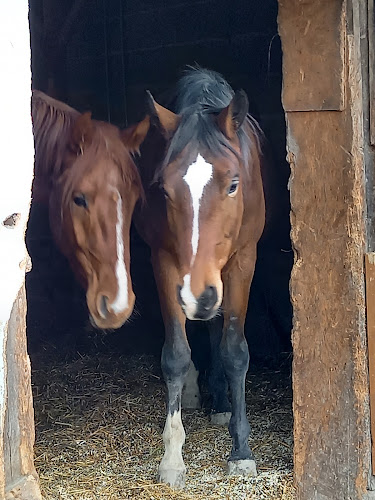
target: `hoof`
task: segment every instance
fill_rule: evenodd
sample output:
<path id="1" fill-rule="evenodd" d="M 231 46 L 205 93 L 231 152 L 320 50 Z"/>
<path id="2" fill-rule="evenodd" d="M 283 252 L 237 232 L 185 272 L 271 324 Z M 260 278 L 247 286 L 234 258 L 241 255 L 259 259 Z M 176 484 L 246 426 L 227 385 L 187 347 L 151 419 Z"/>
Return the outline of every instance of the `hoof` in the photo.
<path id="1" fill-rule="evenodd" d="M 185 470 L 180 470 L 170 469 L 160 470 L 159 468 L 158 477 L 158 482 L 167 484 L 176 489 L 180 489 L 184 488 L 185 484 L 185 480 L 186 472 Z"/>
<path id="2" fill-rule="evenodd" d="M 181 403 L 183 409 L 189 409 L 193 410 L 197 409 L 201 409 L 201 402 L 200 395 L 198 394 L 191 394 L 182 392 L 182 396 Z"/>
<path id="3" fill-rule="evenodd" d="M 243 460 L 227 461 L 227 471 L 229 475 L 255 476 L 257 476 L 257 472 L 256 465 L 255 461 L 251 459 Z"/>
<path id="4" fill-rule="evenodd" d="M 210 421 L 213 425 L 226 426 L 228 425 L 231 417 L 231 412 L 221 412 L 219 413 L 212 413 L 210 416 Z"/>

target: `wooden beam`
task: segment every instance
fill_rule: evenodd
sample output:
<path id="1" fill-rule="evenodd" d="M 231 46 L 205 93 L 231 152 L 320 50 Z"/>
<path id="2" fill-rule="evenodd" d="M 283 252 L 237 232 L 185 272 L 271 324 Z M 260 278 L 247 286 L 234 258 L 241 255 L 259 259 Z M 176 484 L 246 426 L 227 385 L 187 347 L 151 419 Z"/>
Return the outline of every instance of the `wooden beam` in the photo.
<path id="1" fill-rule="evenodd" d="M 27 2 L 17 1 L 8 3 L 0 2 L 0 57 L 2 72 L 0 81 L 1 137 L 2 163 L 5 167 L 0 169 L 0 498 L 8 500 L 22 499 L 33 500 L 42 500 L 33 461 L 34 425 L 31 386 L 30 361 L 27 354 L 26 339 L 26 298 L 24 285 L 27 260 L 27 253 L 24 239 L 30 204 L 34 157 L 34 149 L 30 109 L 31 91 L 30 48 L 30 38 Z"/>
<path id="2" fill-rule="evenodd" d="M 372 441 L 372 472 L 375 476 L 375 445 L 374 441 L 375 433 L 375 252 L 372 252 L 365 255 L 366 290 L 367 329 L 368 350 L 369 368 L 370 398 L 371 429 Z"/>
<path id="3" fill-rule="evenodd" d="M 365 242 L 364 138 L 363 129 L 360 0 L 349 2 L 342 0 L 279 0 L 279 31 L 282 41 L 284 61 L 283 74 L 283 102 L 288 111 L 286 115 L 288 159 L 291 165 L 290 191 L 291 201 L 292 242 L 295 250 L 295 264 L 292 271 L 290 286 L 293 309 L 293 351 L 294 474 L 298 500 L 357 500 L 366 498 L 370 465 L 370 430 L 366 339 L 364 258 Z M 346 91 L 339 97 L 344 99 L 341 112 L 322 108 L 305 113 L 293 99 L 293 88 L 300 96 L 305 95 L 307 104 L 319 104 L 319 96 L 324 98 L 323 89 L 338 105 L 334 95 L 344 87 Z M 343 53 L 346 59 L 343 82 L 330 74 L 335 68 L 341 68 Z M 300 68 L 306 68 L 304 83 L 296 81 Z"/>
<path id="4" fill-rule="evenodd" d="M 281 36 L 283 48 L 283 70 L 291 76 L 283 82 L 282 100 L 285 111 L 298 111 L 343 110 L 345 99 L 345 52 L 344 35 L 345 11 L 342 2 L 335 0 L 303 0 L 279 0 L 280 10 L 282 14 L 282 19 L 289 18 L 293 29 L 293 50 L 284 45 L 285 37 Z M 279 30 L 281 34 L 284 30 L 281 24 Z"/>
<path id="5" fill-rule="evenodd" d="M 374 0 L 368 0 L 368 29 L 369 51 L 369 94 L 370 104 L 370 141 L 371 145 L 375 145 L 375 17 Z"/>

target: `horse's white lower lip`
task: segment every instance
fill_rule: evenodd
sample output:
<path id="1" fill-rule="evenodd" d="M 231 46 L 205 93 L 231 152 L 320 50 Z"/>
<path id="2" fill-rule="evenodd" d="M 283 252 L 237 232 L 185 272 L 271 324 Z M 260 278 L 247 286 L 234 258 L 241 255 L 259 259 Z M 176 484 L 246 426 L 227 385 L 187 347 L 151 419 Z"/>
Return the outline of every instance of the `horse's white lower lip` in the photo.
<path id="1" fill-rule="evenodd" d="M 200 318 L 196 318 L 195 315 L 195 311 L 193 315 L 185 310 L 187 309 L 182 306 L 183 311 L 185 314 L 187 319 L 194 321 L 201 321 L 203 320 Z M 218 308 L 215 307 L 209 317 L 205 318 L 203 321 L 207 321 L 213 318 L 217 315 L 218 311 Z"/>

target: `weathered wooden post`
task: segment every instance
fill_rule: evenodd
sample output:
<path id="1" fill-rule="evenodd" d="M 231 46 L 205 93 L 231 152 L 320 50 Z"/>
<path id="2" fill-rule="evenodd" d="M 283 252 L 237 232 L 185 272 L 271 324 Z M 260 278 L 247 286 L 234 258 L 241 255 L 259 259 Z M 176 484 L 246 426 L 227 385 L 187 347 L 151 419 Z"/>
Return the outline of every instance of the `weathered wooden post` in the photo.
<path id="1" fill-rule="evenodd" d="M 24 240 L 24 236 L 29 210 L 33 169 L 33 140 L 30 113 L 31 79 L 30 64 L 30 51 L 28 15 L 28 2 L 24 0 L 0 1 L 0 149 L 1 153 L 0 168 L 0 498 L 13 499 L 36 500 L 41 498 L 33 462 L 34 422 L 30 374 L 30 366 L 26 345 L 26 319 L 25 272 L 28 260 Z"/>
<path id="2" fill-rule="evenodd" d="M 283 101 L 287 123 L 287 150 L 292 173 L 290 178 L 292 237 L 295 253 L 295 263 L 291 278 L 291 297 L 294 309 L 293 347 L 294 443 L 295 480 L 298 500 L 361 500 L 375 498 L 371 476 L 371 448 L 365 294 L 364 256 L 368 250 L 373 221 L 369 208 L 373 205 L 373 192 L 367 177 L 368 172 L 373 172 L 374 162 L 370 152 L 368 118 L 368 67 L 367 0 L 279 0 L 279 28 L 283 49 Z"/>

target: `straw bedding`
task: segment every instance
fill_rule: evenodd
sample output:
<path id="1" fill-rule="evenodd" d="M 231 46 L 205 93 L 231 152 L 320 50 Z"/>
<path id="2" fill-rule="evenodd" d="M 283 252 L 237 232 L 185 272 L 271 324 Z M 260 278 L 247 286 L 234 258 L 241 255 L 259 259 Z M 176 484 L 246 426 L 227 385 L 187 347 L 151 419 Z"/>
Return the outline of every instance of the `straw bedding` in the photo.
<path id="1" fill-rule="evenodd" d="M 99 500 L 144 499 L 153 500 L 170 499 L 183 500 L 202 499 L 295 500 L 292 472 L 292 422 L 290 376 L 289 370 L 252 369 L 248 374 L 246 388 L 248 413 L 252 429 L 250 444 L 257 460 L 258 478 L 228 477 L 225 473 L 225 460 L 230 450 L 231 442 L 227 429 L 210 424 L 206 410 L 182 412 L 187 437 L 183 455 L 187 468 L 186 489 L 177 492 L 164 485 L 156 483 L 156 470 L 163 453 L 162 431 L 165 419 L 165 392 L 158 356 L 148 355 L 126 355 L 106 349 L 82 354 L 76 352 L 68 361 L 60 351 L 50 348 L 32 358 L 36 433 L 35 457 L 43 494 L 46 500 Z"/>

